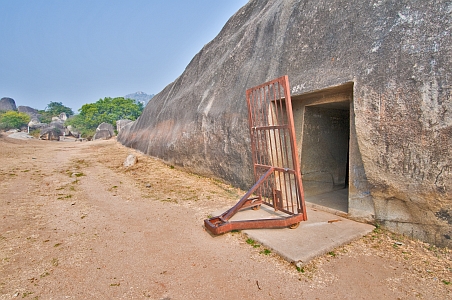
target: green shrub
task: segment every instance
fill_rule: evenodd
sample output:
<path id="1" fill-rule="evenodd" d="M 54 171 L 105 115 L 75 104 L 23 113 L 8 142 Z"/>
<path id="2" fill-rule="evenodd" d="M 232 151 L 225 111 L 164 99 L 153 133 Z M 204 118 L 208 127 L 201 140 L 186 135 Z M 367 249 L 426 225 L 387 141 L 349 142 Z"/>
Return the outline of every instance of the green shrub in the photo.
<path id="1" fill-rule="evenodd" d="M 30 116 L 25 113 L 23 113 L 15 111 L 9 111 L 2 113 L 0 116 L 0 129 L 8 130 L 11 129 L 19 129 L 23 126 L 27 126 L 30 120 Z"/>

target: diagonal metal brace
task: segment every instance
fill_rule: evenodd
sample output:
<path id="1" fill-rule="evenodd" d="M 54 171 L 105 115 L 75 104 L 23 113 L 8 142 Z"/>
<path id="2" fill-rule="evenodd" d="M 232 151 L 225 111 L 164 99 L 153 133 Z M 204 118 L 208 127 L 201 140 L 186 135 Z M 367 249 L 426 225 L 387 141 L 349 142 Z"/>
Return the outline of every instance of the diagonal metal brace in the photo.
<path id="1" fill-rule="evenodd" d="M 255 207 L 265 203 L 258 197 L 250 197 L 268 178 L 275 170 L 273 166 L 265 173 L 264 173 L 251 189 L 231 208 L 220 215 L 209 219 L 205 219 L 204 222 L 205 228 L 211 233 L 216 235 L 228 232 L 234 230 L 269 228 L 280 228 L 293 226 L 304 220 L 304 218 L 302 214 L 293 215 L 288 217 L 283 217 L 279 219 L 264 219 L 240 221 L 229 221 L 237 212 L 243 209 L 251 207 Z"/>

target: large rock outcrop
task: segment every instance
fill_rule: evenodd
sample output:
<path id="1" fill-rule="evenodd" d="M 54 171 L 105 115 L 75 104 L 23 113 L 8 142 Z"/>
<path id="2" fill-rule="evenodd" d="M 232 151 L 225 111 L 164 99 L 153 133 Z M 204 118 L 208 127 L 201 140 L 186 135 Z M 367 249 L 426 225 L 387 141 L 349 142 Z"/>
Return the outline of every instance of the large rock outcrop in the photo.
<path id="1" fill-rule="evenodd" d="M 17 109 L 16 104 L 13 98 L 4 97 L 0 99 L 0 111 L 16 111 Z"/>
<path id="2" fill-rule="evenodd" d="M 35 109 L 28 106 L 18 106 L 17 108 L 18 112 L 26 113 L 27 114 L 32 118 L 32 117 L 36 117 L 38 114 L 38 110 Z"/>
<path id="3" fill-rule="evenodd" d="M 197 173 L 221 178 L 241 187 L 248 188 L 252 182 L 252 170 L 245 90 L 285 74 L 289 76 L 295 118 L 297 135 L 301 155 L 303 180 L 309 179 L 308 169 L 317 156 L 303 157 L 303 144 L 309 142 L 309 130 L 315 127 L 325 133 L 321 126 L 313 126 L 323 114 L 336 129 L 349 130 L 349 158 L 342 161 L 348 168 L 347 175 L 331 172 L 330 180 L 348 180 L 349 194 L 348 211 L 349 217 L 380 223 L 390 229 L 443 246 L 452 246 L 452 99 L 451 94 L 452 78 L 449 73 L 452 68 L 452 6 L 449 1 L 399 1 L 251 0 L 230 19 L 216 38 L 205 46 L 192 60 L 181 76 L 154 97 L 137 121 L 121 130 L 118 139 L 124 144 Z M 334 109 L 346 110 L 345 116 L 323 113 Z M 343 99 L 333 105 L 334 98 Z"/>

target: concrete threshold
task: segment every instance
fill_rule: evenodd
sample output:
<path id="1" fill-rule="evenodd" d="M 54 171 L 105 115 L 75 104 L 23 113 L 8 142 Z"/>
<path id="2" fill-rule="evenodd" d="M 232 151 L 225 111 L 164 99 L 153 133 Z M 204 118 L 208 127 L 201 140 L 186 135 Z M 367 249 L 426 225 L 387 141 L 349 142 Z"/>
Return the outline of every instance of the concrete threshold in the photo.
<path id="1" fill-rule="evenodd" d="M 314 258 L 329 252 L 340 246 L 347 244 L 371 232 L 375 227 L 372 225 L 356 222 L 328 212 L 322 211 L 307 205 L 307 212 L 308 220 L 300 223 L 299 227 L 295 229 L 284 228 L 274 229 L 260 229 L 242 230 L 247 236 L 275 252 L 288 261 L 294 263 L 298 266 L 302 266 Z M 259 210 L 244 209 L 232 217 L 230 221 L 276 218 L 279 214 L 269 207 L 262 205 Z M 223 211 L 215 213 L 216 216 L 224 212 Z"/>

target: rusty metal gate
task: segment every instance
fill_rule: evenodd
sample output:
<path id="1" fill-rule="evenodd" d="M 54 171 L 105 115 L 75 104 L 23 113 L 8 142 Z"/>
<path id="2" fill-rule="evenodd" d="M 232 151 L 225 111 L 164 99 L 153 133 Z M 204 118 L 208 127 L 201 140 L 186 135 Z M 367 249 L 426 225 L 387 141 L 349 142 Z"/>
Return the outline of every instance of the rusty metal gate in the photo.
<path id="1" fill-rule="evenodd" d="M 252 154 L 254 169 L 255 184 L 239 201 L 236 205 L 219 216 L 204 220 L 205 228 L 213 234 L 219 234 L 240 229 L 272 228 L 285 227 L 296 228 L 300 222 L 307 220 L 296 142 L 291 100 L 288 79 L 287 75 L 247 90 L 246 95 L 248 107 Z M 280 213 L 277 218 L 234 221 L 229 220 L 240 210 L 246 208 L 259 209 L 262 204 L 269 206 Z"/>

